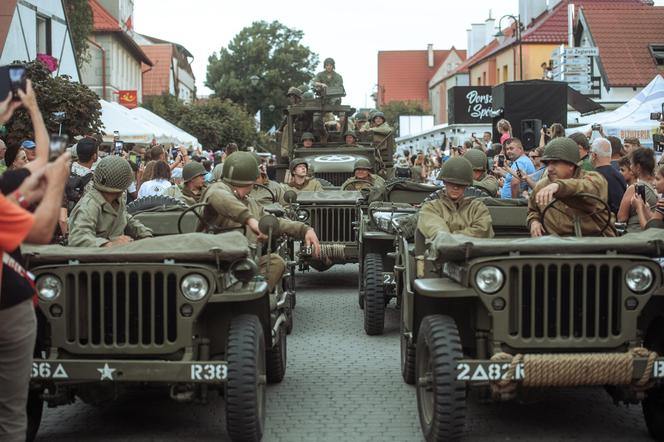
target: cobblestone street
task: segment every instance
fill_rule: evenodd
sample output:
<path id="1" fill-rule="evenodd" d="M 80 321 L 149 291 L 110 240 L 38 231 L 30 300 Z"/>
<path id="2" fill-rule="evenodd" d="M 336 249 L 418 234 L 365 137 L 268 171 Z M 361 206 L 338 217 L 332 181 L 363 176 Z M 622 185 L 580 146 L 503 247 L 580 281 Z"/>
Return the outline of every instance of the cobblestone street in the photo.
<path id="1" fill-rule="evenodd" d="M 288 368 L 285 380 L 281 384 L 268 387 L 267 419 L 264 440 L 270 442 L 329 441 L 421 441 L 414 387 L 402 383 L 399 365 L 398 316 L 393 308 L 389 309 L 385 336 L 371 337 L 364 335 L 361 310 L 357 307 L 356 280 L 357 265 L 347 265 L 319 273 L 314 271 L 299 278 L 294 332 L 288 339 Z M 616 407 L 602 389 L 581 389 L 545 393 L 528 403 L 483 403 L 473 396 L 469 402 L 465 441 L 650 441 L 639 406 Z M 188 440 L 213 441 L 226 440 L 223 401 L 215 395 L 208 405 L 174 403 L 161 390 L 133 394 L 114 403 L 99 407 L 84 404 L 78 401 L 75 405 L 46 410 L 38 441 L 177 441 Z"/>

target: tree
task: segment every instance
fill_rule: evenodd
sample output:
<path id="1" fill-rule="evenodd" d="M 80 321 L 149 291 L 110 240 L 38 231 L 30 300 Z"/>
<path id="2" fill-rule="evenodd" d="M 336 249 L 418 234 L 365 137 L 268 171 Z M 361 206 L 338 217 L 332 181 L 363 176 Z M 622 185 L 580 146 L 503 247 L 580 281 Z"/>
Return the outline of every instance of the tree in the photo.
<path id="1" fill-rule="evenodd" d="M 429 110 L 421 102 L 415 101 L 393 101 L 380 107 L 380 109 L 385 115 L 387 123 L 396 128 L 398 125 L 400 115 L 425 115 L 429 114 Z"/>
<path id="2" fill-rule="evenodd" d="M 177 125 L 182 116 L 189 111 L 189 107 L 176 97 L 165 92 L 162 95 L 145 98 L 142 106 L 165 119 L 171 123 Z"/>
<path id="3" fill-rule="evenodd" d="M 91 8 L 88 0 L 65 0 L 65 10 L 69 26 L 69 30 L 77 62 L 80 67 L 91 59 L 88 50 L 87 38 L 93 32 L 93 17 Z"/>
<path id="4" fill-rule="evenodd" d="M 101 107 L 98 96 L 86 86 L 76 82 L 72 82 L 70 77 L 65 75 L 53 77 L 47 68 L 37 60 L 26 64 L 27 68 L 27 76 L 32 80 L 39 106 L 49 133 L 57 133 L 60 126 L 54 119 L 54 112 L 64 112 L 65 116 L 62 122 L 62 133 L 68 135 L 70 140 L 77 136 L 100 132 L 102 126 L 101 117 Z M 8 132 L 7 140 L 9 144 L 19 143 L 23 140 L 34 138 L 30 117 L 21 107 L 6 125 Z"/>
<path id="5" fill-rule="evenodd" d="M 288 103 L 285 94 L 290 86 L 297 86 L 309 82 L 313 76 L 313 72 L 318 63 L 318 55 L 312 52 L 308 47 L 301 44 L 303 31 L 288 28 L 277 21 L 270 23 L 259 21 L 241 30 L 226 47 L 209 57 L 206 84 L 218 98 L 229 99 L 244 106 L 252 116 L 260 109 L 262 116 L 261 129 L 266 130 L 280 122 L 281 116 L 278 110 L 286 107 Z M 255 75 L 258 79 L 258 84 L 254 86 L 251 79 Z M 278 111 L 269 111 L 270 104 Z"/>

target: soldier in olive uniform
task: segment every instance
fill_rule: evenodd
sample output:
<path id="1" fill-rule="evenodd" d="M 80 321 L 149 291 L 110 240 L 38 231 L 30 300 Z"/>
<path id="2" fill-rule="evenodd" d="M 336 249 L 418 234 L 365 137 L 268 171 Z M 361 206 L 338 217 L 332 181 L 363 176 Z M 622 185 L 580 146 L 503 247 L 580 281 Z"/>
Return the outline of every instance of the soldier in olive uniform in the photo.
<path id="1" fill-rule="evenodd" d="M 317 73 L 313 80 L 315 87 L 324 88 L 339 88 L 344 91 L 343 77 L 335 71 L 335 63 L 334 59 L 330 58 L 326 58 L 324 61 L 324 71 Z"/>
<path id="2" fill-rule="evenodd" d="M 368 131 L 374 134 L 374 136 L 379 136 L 383 138 L 393 131 L 391 127 L 386 121 L 384 113 L 379 111 L 375 111 L 370 118 L 371 123 L 370 127 L 361 129 L 361 131 Z"/>
<path id="3" fill-rule="evenodd" d="M 259 231 L 259 219 L 265 214 L 261 205 L 249 195 L 259 175 L 258 165 L 253 155 L 247 152 L 236 152 L 229 156 L 223 164 L 223 176 L 222 181 L 211 184 L 202 195 L 201 201 L 209 204 L 203 211 L 203 218 L 208 225 L 215 226 L 222 230 L 244 229 L 245 234 L 251 243 L 267 240 L 267 236 Z M 320 244 L 314 230 L 305 224 L 300 222 L 279 219 L 279 231 L 302 241 L 307 245 L 312 245 L 314 257 L 320 256 Z M 266 278 L 271 291 L 280 280 L 286 267 L 282 258 L 275 254 L 262 257 L 259 263 L 260 271 Z M 269 274 L 266 275 L 269 263 Z"/>
<path id="4" fill-rule="evenodd" d="M 438 177 L 445 185 L 444 191 L 440 192 L 438 199 L 424 203 L 419 213 L 418 228 L 427 240 L 433 240 L 439 231 L 481 238 L 490 238 L 494 236 L 491 216 L 486 206 L 477 199 L 464 197 L 464 192 L 467 187 L 473 184 L 473 169 L 469 161 L 462 157 L 454 157 L 445 162 Z"/>
<path id="5" fill-rule="evenodd" d="M 304 132 L 301 138 L 301 142 L 303 147 L 306 148 L 311 148 L 313 145 L 314 140 L 314 136 L 312 133 L 308 132 Z"/>
<path id="6" fill-rule="evenodd" d="M 290 162 L 290 169 L 291 177 L 287 185 L 286 190 L 291 189 L 298 193 L 301 191 L 322 191 L 323 189 L 322 185 L 317 179 L 309 177 L 309 172 L 308 163 L 303 159 L 296 159 Z"/>
<path id="7" fill-rule="evenodd" d="M 547 175 L 538 181 L 529 198 L 527 219 L 531 236 L 538 237 L 548 233 L 562 236 L 574 234 L 574 221 L 575 215 L 579 217 L 582 234 L 586 236 L 617 236 L 612 221 L 602 233 L 608 215 L 600 202 L 589 198 L 579 198 L 576 194 L 587 193 L 597 196 L 604 201 L 608 201 L 608 184 L 602 175 L 596 172 L 583 170 L 579 165 L 580 157 L 577 143 L 568 137 L 560 137 L 552 140 L 545 146 L 541 162 L 546 164 Z M 554 199 L 560 200 L 555 209 L 548 210 L 546 214 L 546 232 L 541 218 L 545 207 Z M 597 213 L 593 216 L 582 215 Z"/>
<path id="8" fill-rule="evenodd" d="M 69 219 L 69 246 L 80 247 L 108 247 L 125 244 L 137 239 L 152 237 L 152 231 L 126 212 L 126 192 L 133 179 L 133 173 L 129 162 L 118 156 L 107 156 L 98 163 L 94 171 L 92 188 L 88 190 L 75 207 L 72 212 Z"/>
<path id="9" fill-rule="evenodd" d="M 189 206 L 193 205 L 199 202 L 200 198 L 205 186 L 205 176 L 207 172 L 203 165 L 196 161 L 191 161 L 184 166 L 182 172 L 183 180 L 183 184 L 169 187 L 163 194 L 174 198 L 179 199 Z"/>
<path id="10" fill-rule="evenodd" d="M 368 126 L 369 127 L 367 118 L 364 112 L 359 112 L 355 115 L 354 122 L 355 131 L 358 132 L 362 131 L 363 128 L 368 129 Z"/>
<path id="11" fill-rule="evenodd" d="M 344 138 L 345 143 L 342 147 L 360 147 L 357 143 L 357 137 L 354 131 L 348 131 L 345 133 Z"/>
<path id="12" fill-rule="evenodd" d="M 259 186 L 255 186 L 250 193 L 250 196 L 256 200 L 259 204 L 263 205 L 277 203 L 284 205 L 286 204 L 284 198 L 285 190 L 282 185 L 269 179 L 267 173 L 266 164 L 259 161 L 259 176 L 255 183 L 267 187 L 269 191 L 264 188 Z"/>
<path id="13" fill-rule="evenodd" d="M 360 158 L 354 162 L 354 176 L 347 179 L 341 186 L 341 190 L 359 191 L 365 188 L 384 186 L 385 182 L 383 178 L 372 173 L 373 169 L 369 160 L 365 158 Z"/>
<path id="14" fill-rule="evenodd" d="M 471 164 L 473 168 L 473 186 L 483 190 L 493 197 L 498 196 L 498 192 L 500 188 L 499 181 L 494 177 L 486 173 L 487 165 L 487 155 L 479 149 L 475 149 L 473 148 L 466 151 L 463 157 L 467 159 Z"/>

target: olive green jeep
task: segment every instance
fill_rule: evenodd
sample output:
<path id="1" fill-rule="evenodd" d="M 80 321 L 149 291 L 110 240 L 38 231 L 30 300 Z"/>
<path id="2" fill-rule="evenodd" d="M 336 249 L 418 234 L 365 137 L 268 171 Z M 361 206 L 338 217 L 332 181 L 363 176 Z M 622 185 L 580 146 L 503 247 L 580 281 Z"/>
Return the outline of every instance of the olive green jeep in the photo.
<path id="1" fill-rule="evenodd" d="M 286 292 L 268 293 L 267 284 L 259 274 L 254 254 L 242 232 L 230 232 L 214 235 L 203 233 L 176 234 L 179 219 L 180 228 L 191 231 L 196 224 L 194 213 L 171 209 L 135 215 L 156 232 L 163 235 L 108 249 L 43 246 L 25 248 L 24 254 L 28 268 L 36 277 L 39 327 L 28 405 L 29 426 L 27 439 L 32 440 L 38 429 L 44 402 L 53 407 L 73 403 L 77 397 L 90 404 L 112 400 L 124 391 L 146 384 L 167 387 L 173 400 L 206 402 L 214 389 L 225 398 L 227 431 L 232 440 L 261 440 L 265 421 L 265 384 L 283 380 L 286 367 L 286 335 L 290 312 L 290 302 Z"/>
<path id="2" fill-rule="evenodd" d="M 512 207 L 490 201 L 486 202 L 493 219 L 496 238 L 484 239 L 441 233 L 429 244 L 417 230 L 413 244 L 400 235 L 395 268 L 402 292 L 401 327 L 401 368 L 405 382 L 416 385 L 420 424 L 426 440 L 458 440 L 463 434 L 467 391 L 474 388 L 500 402 L 521 397 L 531 389 L 553 387 L 604 386 L 616 402 L 641 403 L 648 428 L 656 440 L 664 439 L 664 358 L 659 357 L 664 351 L 664 283 L 659 258 L 664 255 L 664 230 L 654 229 L 614 238 L 546 237 L 530 238 L 525 222 L 527 207 L 516 202 Z"/>

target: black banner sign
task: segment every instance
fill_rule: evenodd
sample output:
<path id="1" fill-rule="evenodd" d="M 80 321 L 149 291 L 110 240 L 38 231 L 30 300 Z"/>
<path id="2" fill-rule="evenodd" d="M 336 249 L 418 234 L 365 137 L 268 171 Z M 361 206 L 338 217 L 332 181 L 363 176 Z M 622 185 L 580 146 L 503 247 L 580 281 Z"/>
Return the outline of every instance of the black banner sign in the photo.
<path id="1" fill-rule="evenodd" d="M 490 86 L 456 86 L 448 89 L 448 120 L 449 124 L 491 124 L 492 120 L 490 114 L 492 107 L 492 90 Z"/>

